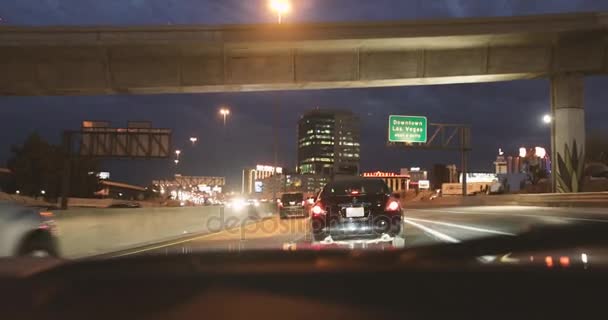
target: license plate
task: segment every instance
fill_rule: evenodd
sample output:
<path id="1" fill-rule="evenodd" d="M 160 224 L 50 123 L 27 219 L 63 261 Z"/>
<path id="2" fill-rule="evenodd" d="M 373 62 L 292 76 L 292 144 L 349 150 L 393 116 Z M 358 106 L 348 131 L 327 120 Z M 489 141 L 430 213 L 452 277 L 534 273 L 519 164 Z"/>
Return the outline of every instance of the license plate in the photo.
<path id="1" fill-rule="evenodd" d="M 350 218 L 353 217 L 365 217 L 364 208 L 360 207 L 357 208 L 346 208 L 346 217 Z"/>

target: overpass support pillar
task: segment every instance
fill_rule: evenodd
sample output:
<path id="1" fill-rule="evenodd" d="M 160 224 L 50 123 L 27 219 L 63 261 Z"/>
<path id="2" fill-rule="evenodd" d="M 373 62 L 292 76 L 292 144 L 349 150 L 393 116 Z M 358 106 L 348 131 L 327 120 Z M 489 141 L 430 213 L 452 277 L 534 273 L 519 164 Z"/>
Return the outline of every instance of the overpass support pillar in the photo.
<path id="1" fill-rule="evenodd" d="M 576 73 L 572 74 L 562 74 L 551 77 L 551 84 L 552 123 L 551 156 L 553 191 L 559 193 L 580 192 L 582 188 L 582 182 L 584 166 L 585 130 L 584 97 L 584 78 L 582 74 Z"/>

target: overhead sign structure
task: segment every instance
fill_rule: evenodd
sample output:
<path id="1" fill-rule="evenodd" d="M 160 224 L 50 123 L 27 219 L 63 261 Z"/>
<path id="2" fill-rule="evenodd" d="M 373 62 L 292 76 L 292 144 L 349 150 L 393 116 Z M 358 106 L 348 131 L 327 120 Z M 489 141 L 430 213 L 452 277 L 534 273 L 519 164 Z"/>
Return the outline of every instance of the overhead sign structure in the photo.
<path id="1" fill-rule="evenodd" d="M 225 186 L 225 177 L 198 176 L 189 176 L 175 175 L 175 178 L 172 180 L 153 180 L 151 184 L 166 187 L 178 187 L 185 188 L 198 187 L 202 185 L 211 186 Z"/>
<path id="2" fill-rule="evenodd" d="M 462 166 L 461 172 L 467 173 L 467 152 L 471 151 L 470 129 L 467 125 L 455 124 L 427 123 L 427 119 L 423 117 L 399 116 L 390 115 L 389 120 L 389 141 L 387 145 L 393 147 L 400 147 L 406 149 L 433 150 L 449 150 L 460 151 L 462 156 L 461 166 Z M 467 196 L 467 185 L 466 181 L 467 175 L 464 175 L 464 180 L 462 184 L 463 191 L 462 194 Z M 427 126 L 432 127 L 430 136 L 428 135 Z"/>
<path id="3" fill-rule="evenodd" d="M 171 129 L 142 128 L 118 128 L 96 127 L 83 127 L 79 133 L 81 138 L 79 149 L 79 155 L 93 157 L 144 158 L 169 158 L 172 154 L 170 145 L 171 137 Z"/>
<path id="4" fill-rule="evenodd" d="M 389 115 L 389 126 L 388 130 L 389 142 L 421 143 L 427 143 L 427 118 L 420 116 L 411 116 Z"/>

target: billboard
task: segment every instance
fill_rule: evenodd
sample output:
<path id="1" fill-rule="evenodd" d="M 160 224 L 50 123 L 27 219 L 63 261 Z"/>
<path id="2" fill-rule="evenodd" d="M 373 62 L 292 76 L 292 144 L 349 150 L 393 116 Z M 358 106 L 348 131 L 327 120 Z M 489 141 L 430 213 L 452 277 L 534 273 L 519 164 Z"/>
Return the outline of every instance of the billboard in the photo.
<path id="1" fill-rule="evenodd" d="M 420 180 L 419 179 L 418 184 L 419 189 L 423 190 L 427 190 L 430 189 L 430 181 L 428 180 Z"/>
<path id="2" fill-rule="evenodd" d="M 264 190 L 264 185 L 262 181 L 255 181 L 254 186 L 254 192 L 257 193 L 262 193 Z"/>

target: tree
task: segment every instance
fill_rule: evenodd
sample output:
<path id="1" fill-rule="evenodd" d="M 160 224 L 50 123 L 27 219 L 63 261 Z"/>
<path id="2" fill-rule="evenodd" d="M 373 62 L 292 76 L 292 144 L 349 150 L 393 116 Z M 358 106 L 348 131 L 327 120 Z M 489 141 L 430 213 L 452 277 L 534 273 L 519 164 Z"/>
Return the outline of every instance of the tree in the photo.
<path id="1" fill-rule="evenodd" d="M 36 196 L 40 195 L 43 189 L 45 193 L 45 197 L 54 199 L 60 196 L 62 179 L 64 171 L 65 159 L 65 154 L 61 147 L 49 143 L 36 133 L 34 133 L 27 137 L 22 146 L 14 146 L 10 149 L 13 154 L 7 164 L 14 176 L 14 183 L 10 191 L 20 190 L 21 195 Z M 91 195 L 97 188 L 97 178 L 93 175 L 89 175 L 89 172 L 96 172 L 98 168 L 97 162 L 91 159 L 80 159 L 73 159 L 70 180 L 71 185 L 70 196 L 86 197 Z"/>

